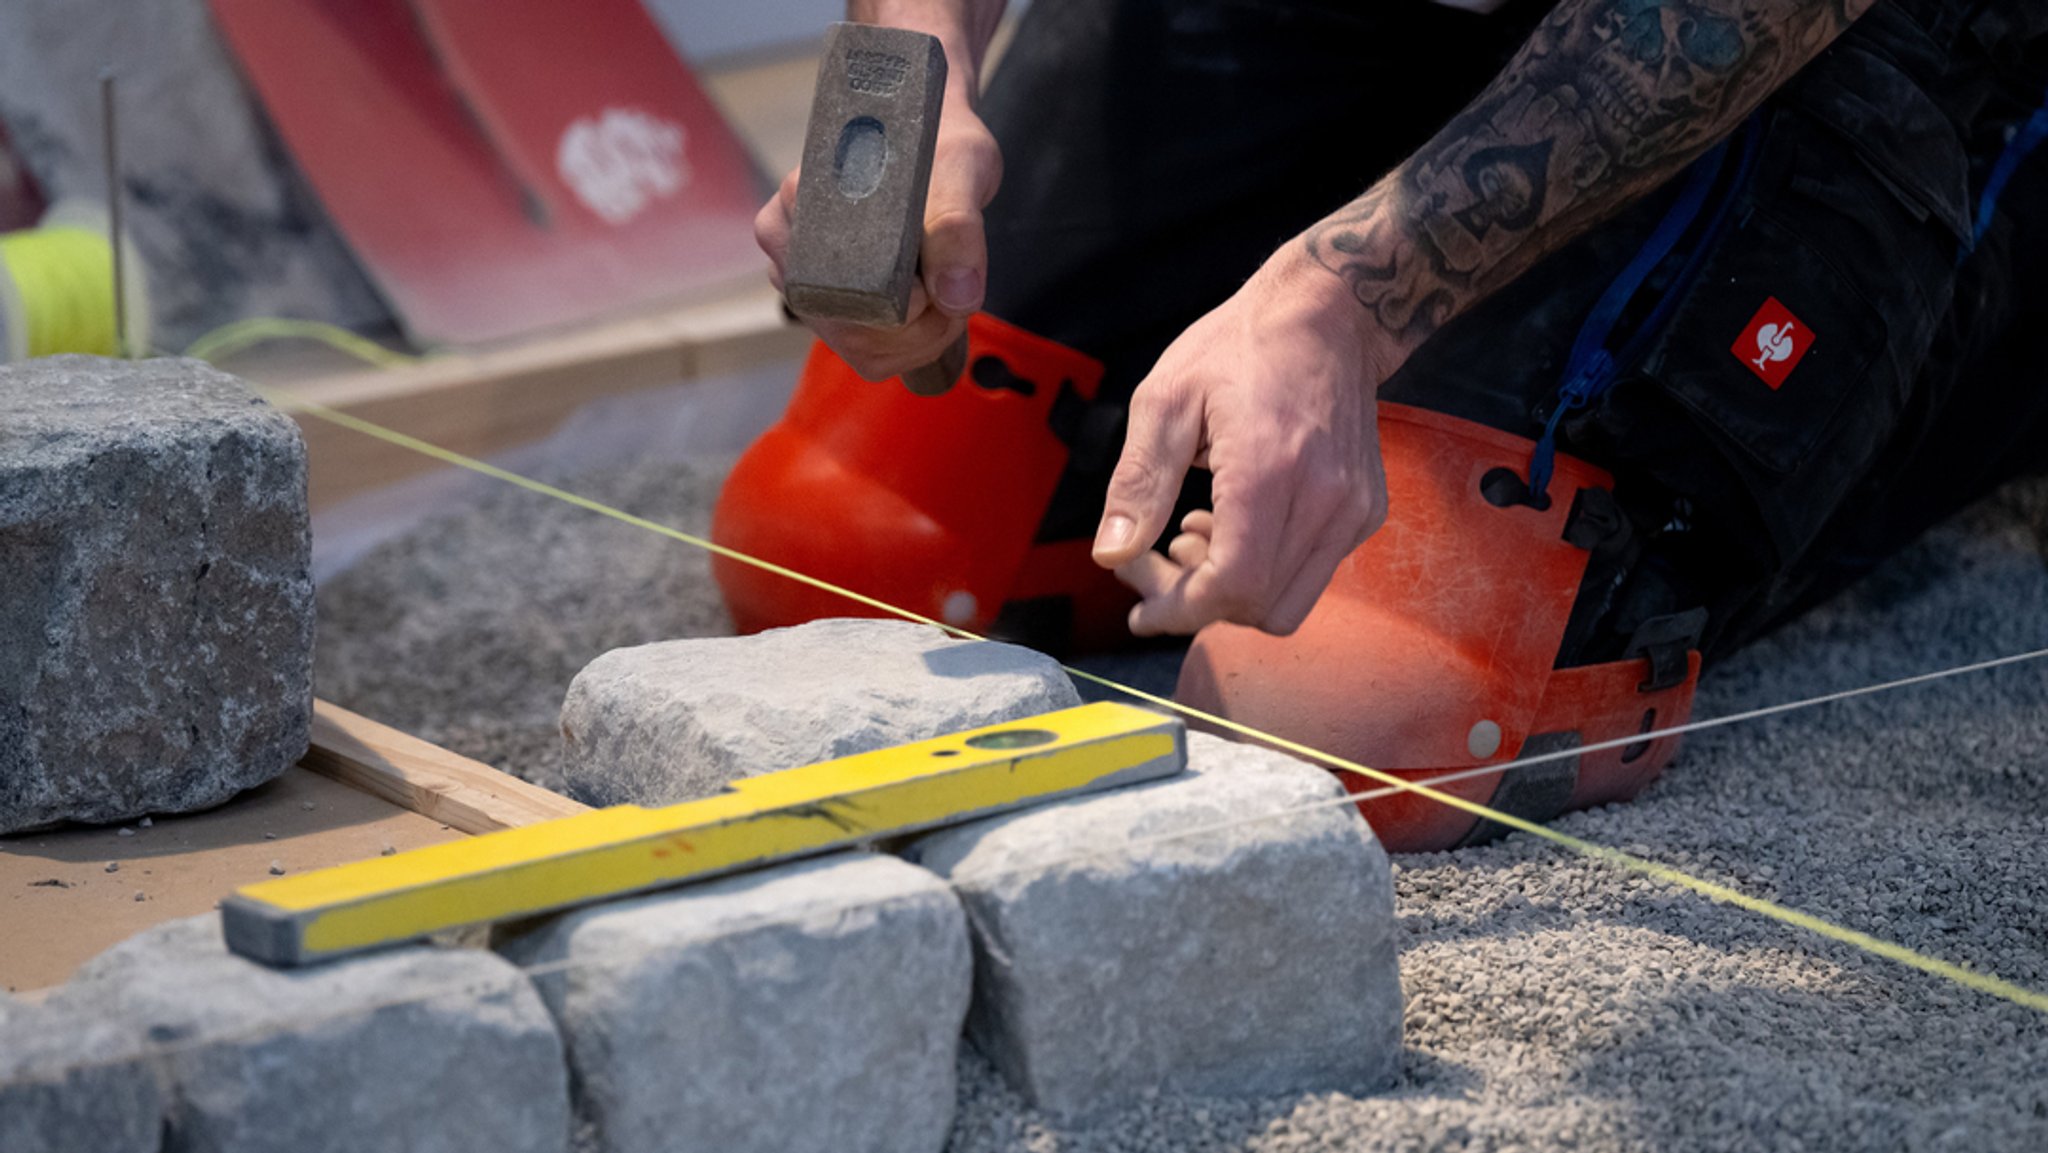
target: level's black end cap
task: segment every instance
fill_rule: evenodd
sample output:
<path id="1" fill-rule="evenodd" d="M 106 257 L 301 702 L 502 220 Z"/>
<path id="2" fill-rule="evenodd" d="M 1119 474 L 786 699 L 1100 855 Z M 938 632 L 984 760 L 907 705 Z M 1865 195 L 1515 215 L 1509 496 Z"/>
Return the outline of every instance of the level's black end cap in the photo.
<path id="1" fill-rule="evenodd" d="M 223 931 L 228 949 L 235 954 L 275 967 L 285 968 L 301 966 L 308 960 L 304 952 L 300 921 L 295 915 L 236 893 L 225 899 L 220 908 Z"/>
<path id="2" fill-rule="evenodd" d="M 1098 787 L 1116 787 L 1174 776 L 1186 770 L 1188 761 L 1187 728 L 1181 718 L 1168 714 L 1160 714 L 1159 719 L 1171 734 L 1173 746 L 1169 754 L 1119 771 L 1100 782 Z"/>

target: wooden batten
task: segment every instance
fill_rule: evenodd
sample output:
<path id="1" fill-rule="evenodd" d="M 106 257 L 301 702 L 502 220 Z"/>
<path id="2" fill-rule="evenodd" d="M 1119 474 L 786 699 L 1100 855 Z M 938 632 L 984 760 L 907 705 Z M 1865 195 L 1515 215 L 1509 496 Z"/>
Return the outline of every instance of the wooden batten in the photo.
<path id="1" fill-rule="evenodd" d="M 481 834 L 587 812 L 590 807 L 324 701 L 315 700 L 311 748 L 301 762 L 304 767 L 466 833 Z"/>
<path id="2" fill-rule="evenodd" d="M 225 367 L 280 391 L 287 410 L 293 397 L 323 405 L 461 453 L 481 457 L 545 438 L 582 405 L 595 400 L 781 361 L 793 363 L 809 346 L 809 332 L 786 321 L 774 290 L 762 283 L 711 299 L 590 324 L 480 350 L 438 353 L 411 365 L 392 369 L 360 368 L 310 373 L 301 364 L 260 355 L 230 360 Z M 441 467 L 434 459 L 302 412 L 295 414 L 308 446 L 311 506 L 317 511 L 361 493 Z"/>

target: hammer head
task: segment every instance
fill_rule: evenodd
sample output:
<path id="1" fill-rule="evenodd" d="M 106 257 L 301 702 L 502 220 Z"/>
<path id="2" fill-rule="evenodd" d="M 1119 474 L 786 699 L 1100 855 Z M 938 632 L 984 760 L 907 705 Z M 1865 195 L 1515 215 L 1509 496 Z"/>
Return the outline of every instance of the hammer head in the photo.
<path id="1" fill-rule="evenodd" d="M 947 70 L 943 49 L 935 37 L 909 30 L 840 22 L 828 34 L 807 129 L 790 244 L 783 271 L 787 306 L 799 316 L 880 326 L 904 324 L 923 234 L 923 219 Z"/>

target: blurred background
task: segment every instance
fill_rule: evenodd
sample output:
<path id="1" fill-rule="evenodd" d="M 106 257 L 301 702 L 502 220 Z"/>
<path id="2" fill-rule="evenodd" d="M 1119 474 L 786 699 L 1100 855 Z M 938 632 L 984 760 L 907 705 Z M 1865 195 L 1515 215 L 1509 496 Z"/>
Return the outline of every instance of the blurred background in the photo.
<path id="1" fill-rule="evenodd" d="M 829 0 L 151 0 L 10 0 L 0 11 L 0 348 L 7 360 L 57 352 L 198 354 L 248 378 L 478 456 L 523 451 L 522 460 L 735 454 L 780 413 L 810 340 L 784 316 L 751 235 L 752 214 L 800 153 L 821 37 L 844 6 Z M 436 508 L 460 485 L 425 457 L 306 418 L 322 576 Z M 111 247 L 116 214 L 122 239 L 125 314 L 116 332 Z"/>

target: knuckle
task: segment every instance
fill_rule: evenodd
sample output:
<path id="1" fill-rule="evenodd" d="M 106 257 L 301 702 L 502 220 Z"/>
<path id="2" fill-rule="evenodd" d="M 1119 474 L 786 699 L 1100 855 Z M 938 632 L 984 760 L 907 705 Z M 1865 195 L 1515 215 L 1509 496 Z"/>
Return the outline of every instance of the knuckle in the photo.
<path id="1" fill-rule="evenodd" d="M 946 172 L 961 197 L 972 200 L 976 207 L 983 207 L 995 198 L 995 192 L 1004 180 L 1004 156 L 987 129 L 976 128 L 941 134 L 931 162 L 935 172 Z"/>
<path id="2" fill-rule="evenodd" d="M 1384 526 L 1386 518 L 1383 510 L 1376 507 L 1361 510 L 1354 518 L 1355 526 L 1351 534 L 1350 548 L 1355 549 L 1380 531 Z"/>
<path id="3" fill-rule="evenodd" d="M 1286 614 L 1269 614 L 1259 625 L 1262 631 L 1278 637 L 1290 636 L 1299 629 L 1305 618 L 1302 614 L 1288 613 Z"/>
<path id="4" fill-rule="evenodd" d="M 1388 511 L 1386 501 L 1367 497 L 1360 500 L 1361 511 L 1362 539 L 1379 531 L 1387 523 Z"/>
<path id="5" fill-rule="evenodd" d="M 1178 388 L 1170 377 L 1152 377 L 1142 382 L 1134 392 L 1128 405 L 1129 425 L 1133 429 L 1154 427 L 1177 416 L 1181 404 Z"/>
<path id="6" fill-rule="evenodd" d="M 1268 608 L 1262 587 L 1263 583 L 1238 568 L 1218 570 L 1210 599 L 1211 608 L 1222 617 L 1237 623 L 1257 625 L 1266 617 Z"/>
<path id="7" fill-rule="evenodd" d="M 1149 492 L 1159 487 L 1165 471 L 1149 449 L 1137 443 L 1127 444 L 1113 474 L 1113 484 L 1120 490 L 1126 492 Z"/>
<path id="8" fill-rule="evenodd" d="M 1306 496 L 1317 506 L 1323 508 L 1336 508 L 1357 507 L 1356 486 L 1350 479 L 1332 470 L 1320 469 L 1311 472 L 1305 482 Z"/>
<path id="9" fill-rule="evenodd" d="M 950 124 L 943 129 L 938 149 L 946 153 L 949 162 L 968 165 L 978 172 L 987 173 L 999 180 L 1002 160 L 1000 147 L 993 133 L 977 118 L 962 123 Z"/>
<path id="10" fill-rule="evenodd" d="M 1318 464 L 1316 446 L 1311 436 L 1299 435 L 1289 435 L 1285 430 L 1275 429 L 1270 433 L 1271 442 L 1267 447 L 1268 455 L 1280 468 L 1318 480 L 1326 473 Z"/>
<path id="11" fill-rule="evenodd" d="M 926 220 L 926 234 L 942 239 L 956 242 L 979 235 L 983 227 L 983 215 L 979 210 L 962 207 L 951 207 L 939 211 Z"/>
<path id="12" fill-rule="evenodd" d="M 782 217 L 779 202 L 771 201 L 760 209 L 753 220 L 753 230 L 757 244 L 765 250 L 772 250 L 775 241 L 779 240 L 782 233 Z"/>

